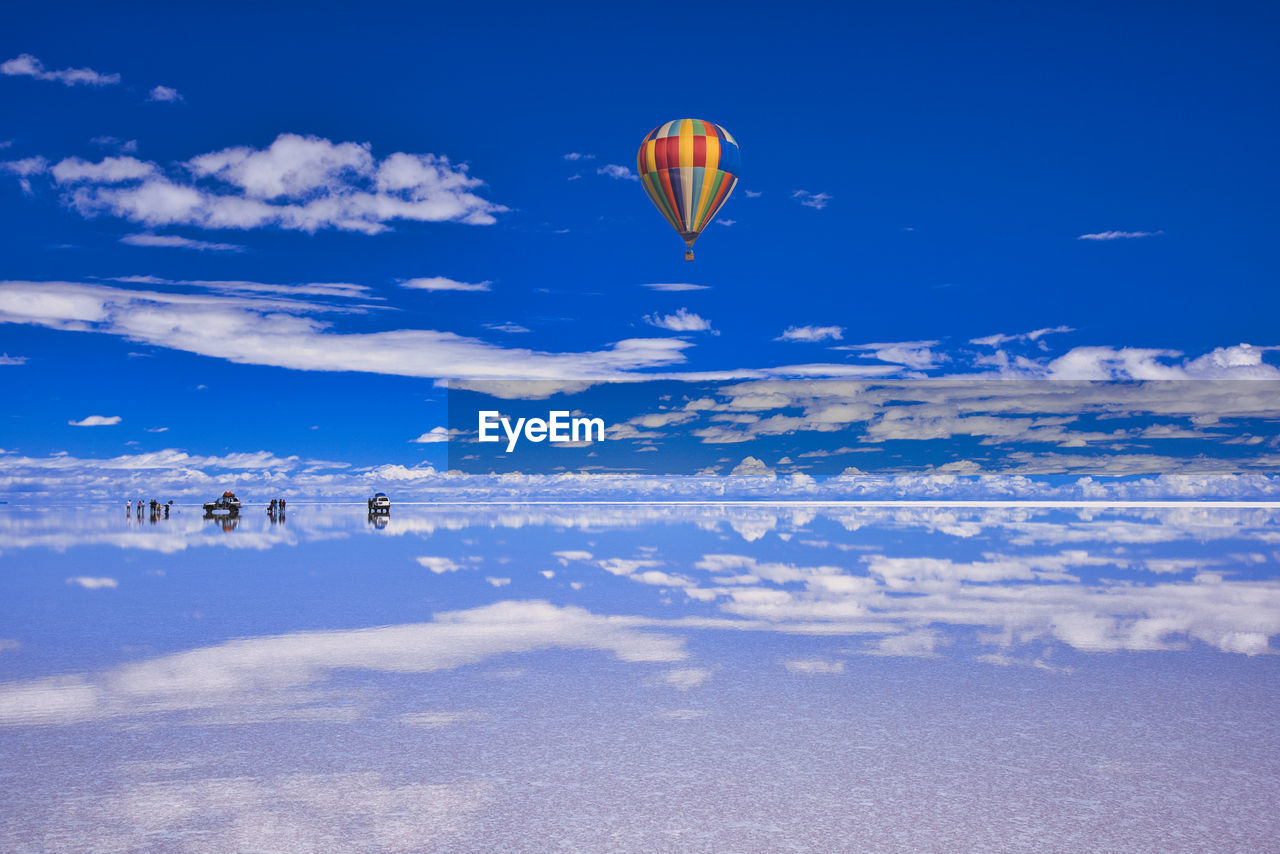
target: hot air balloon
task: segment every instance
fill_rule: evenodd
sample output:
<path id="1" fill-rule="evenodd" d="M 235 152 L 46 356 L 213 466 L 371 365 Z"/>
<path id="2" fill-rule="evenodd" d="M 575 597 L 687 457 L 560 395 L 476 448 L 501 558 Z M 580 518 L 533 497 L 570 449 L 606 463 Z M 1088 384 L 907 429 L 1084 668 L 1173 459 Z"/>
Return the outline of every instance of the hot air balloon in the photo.
<path id="1" fill-rule="evenodd" d="M 686 243 L 686 262 L 694 259 L 693 246 L 705 226 L 712 221 L 737 183 L 740 163 L 739 147 L 733 137 L 720 125 L 697 119 L 682 119 L 665 123 L 648 134 L 638 150 L 637 173 L 652 202 Z"/>

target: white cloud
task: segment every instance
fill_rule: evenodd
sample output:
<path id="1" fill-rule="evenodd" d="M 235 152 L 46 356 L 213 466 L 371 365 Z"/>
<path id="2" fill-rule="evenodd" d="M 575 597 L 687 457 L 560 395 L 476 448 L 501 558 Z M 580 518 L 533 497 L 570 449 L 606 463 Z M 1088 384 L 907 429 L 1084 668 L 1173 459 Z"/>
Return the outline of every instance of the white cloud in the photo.
<path id="1" fill-rule="evenodd" d="M 840 340 L 843 336 L 844 328 L 839 326 L 817 326 L 808 325 L 788 327 L 775 341 L 818 342 L 828 340 Z"/>
<path id="2" fill-rule="evenodd" d="M 699 687 L 712 677 L 712 671 L 707 668 L 677 668 L 663 673 L 656 681 L 660 684 L 670 686 L 682 691 Z"/>
<path id="3" fill-rule="evenodd" d="M 112 426 L 120 423 L 122 419 L 120 416 L 90 415 L 78 421 L 73 420 L 68 421 L 68 425 L 82 427 L 107 426 Z"/>
<path id="4" fill-rule="evenodd" d="M 124 140 L 118 137 L 107 135 L 92 138 L 90 142 L 95 145 L 115 149 L 121 153 L 132 153 L 136 152 L 138 148 L 138 144 L 136 140 Z"/>
<path id="5" fill-rule="evenodd" d="M 1072 327 L 1061 325 L 1056 327 L 1047 327 L 1020 334 L 995 334 L 985 337 L 970 339 L 969 343 L 982 346 L 999 347 L 1003 344 L 1018 341 L 1037 341 L 1047 335 L 1052 334 L 1067 333 L 1075 331 Z"/>
<path id="6" fill-rule="evenodd" d="M 432 622 L 335 631 L 313 631 L 239 640 L 126 664 L 99 676 L 68 676 L 0 684 L 0 725 L 62 724 L 136 715 L 140 710 L 224 714 L 240 709 L 299 710 L 314 702 L 316 686 L 326 683 L 334 674 L 356 670 L 400 674 L 441 672 L 481 662 L 496 656 L 556 648 L 608 652 L 624 662 L 671 664 L 687 659 L 683 638 L 647 630 L 661 622 L 633 617 L 599 616 L 577 607 L 558 607 L 544 601 L 507 601 L 471 610 L 437 614 Z"/>
<path id="7" fill-rule="evenodd" d="M 66 579 L 68 584 L 74 584 L 89 590 L 108 589 L 113 589 L 118 587 L 118 580 L 108 577 L 94 577 L 80 576 Z"/>
<path id="8" fill-rule="evenodd" d="M 1049 362 L 1044 371 L 1047 378 L 1074 380 L 1127 380 L 1240 379 L 1280 379 L 1280 369 L 1263 362 L 1263 353 L 1277 348 L 1270 346 L 1242 345 L 1218 348 L 1198 358 L 1177 362 L 1183 355 L 1180 351 L 1140 348 L 1078 347 Z"/>
<path id="9" fill-rule="evenodd" d="M 510 584 L 512 579 L 505 577 L 485 577 L 485 581 L 496 588 L 502 587 Z"/>
<path id="10" fill-rule="evenodd" d="M 804 190 L 794 190 L 791 198 L 798 200 L 801 205 L 820 210 L 826 207 L 829 202 L 833 197 L 825 192 L 814 193 Z"/>
<path id="11" fill-rule="evenodd" d="M 486 323 L 485 327 L 492 330 L 509 334 L 516 334 L 529 333 L 531 330 L 521 325 L 510 322 L 502 323 Z"/>
<path id="12" fill-rule="evenodd" d="M 416 559 L 419 564 L 425 568 L 436 574 L 442 574 L 446 572 L 453 572 L 464 568 L 447 557 L 423 556 Z"/>
<path id="13" fill-rule="evenodd" d="M 617 179 L 635 181 L 639 181 L 639 176 L 632 172 L 628 167 L 615 164 L 607 164 L 596 170 L 598 175 L 606 175 L 612 178 Z"/>
<path id="14" fill-rule="evenodd" d="M 764 194 L 758 191 L 744 190 L 746 198 L 752 198 L 750 199 L 758 198 Z"/>
<path id="15" fill-rule="evenodd" d="M 558 353 L 503 347 L 449 332 L 415 329 L 359 333 L 336 333 L 315 315 L 341 313 L 337 307 L 279 298 L 137 291 L 78 283 L 0 282 L 0 322 L 24 323 L 68 331 L 92 331 L 120 336 L 134 341 L 238 362 L 305 370 L 360 371 L 404 376 L 536 380 L 616 378 L 636 369 L 682 363 L 688 342 L 677 338 L 636 338 L 621 340 L 601 350 L 578 353 Z"/>
<path id="16" fill-rule="evenodd" d="M 248 295 L 275 294 L 289 296 L 315 296 L 336 297 L 376 301 L 382 299 L 370 293 L 368 287 L 349 283 L 301 283 L 291 284 L 265 283 L 235 280 L 178 280 L 147 276 L 130 275 L 115 277 L 113 281 L 129 284 L 187 286 L 219 294 Z M 294 310 L 322 310 L 326 307 L 318 303 L 279 303 L 278 308 L 288 311 L 291 304 Z M 355 312 L 362 311 L 364 307 L 347 307 L 342 311 Z"/>
<path id="17" fill-rule="evenodd" d="M 747 456 L 730 472 L 730 476 L 741 477 L 774 477 L 775 471 L 764 463 L 763 461 L 753 456 Z"/>
<path id="18" fill-rule="evenodd" d="M 0 171 L 18 176 L 18 183 L 24 194 L 31 195 L 33 191 L 31 180 L 32 176 L 45 174 L 48 170 L 48 162 L 44 157 L 34 156 L 12 161 L 0 162 Z"/>
<path id="19" fill-rule="evenodd" d="M 459 850 L 477 829 L 477 813 L 494 802 L 494 785 L 481 779 L 446 783 L 433 780 L 405 780 L 401 774 L 358 771 L 331 773 L 250 773 L 225 767 L 223 775 L 199 776 L 163 774 L 183 767 L 183 760 L 168 759 L 154 764 L 164 776 L 146 779 L 129 774 L 112 775 L 112 783 L 52 805 L 47 820 L 31 833 L 8 836 L 12 850 L 146 851 L 153 850 L 228 852 L 297 851 L 368 851 L 391 852 Z M 272 716 L 243 714 L 210 718 L 220 722 L 264 722 Z M 35 840 L 56 840 L 51 845 Z"/>
<path id="20" fill-rule="evenodd" d="M 410 441 L 423 444 L 448 442 L 449 437 L 449 433 L 447 428 L 442 426 L 437 426 Z"/>
<path id="21" fill-rule="evenodd" d="M 118 73 L 104 74 L 88 68 L 70 68 L 53 71 L 45 69 L 40 60 L 29 54 L 24 53 L 15 58 L 6 61 L 0 65 L 0 74 L 11 76 L 28 76 L 38 80 L 59 82 L 69 86 L 79 85 L 102 86 L 119 84 L 121 77 Z"/>
<path id="22" fill-rule="evenodd" d="M 918 630 L 902 634 L 890 635 L 881 639 L 872 647 L 860 651 L 864 654 L 897 657 L 929 658 L 936 655 L 935 649 L 941 642 L 938 633 L 931 630 Z"/>
<path id="23" fill-rule="evenodd" d="M 119 242 L 129 245 L 143 247 L 183 248 L 201 251 L 232 252 L 244 252 L 246 247 L 236 244 L 211 242 L 187 238 L 175 235 L 161 235 L 146 233 L 141 233 L 123 236 Z"/>
<path id="24" fill-rule="evenodd" d="M 157 85 L 151 89 L 148 95 L 148 100 L 156 102 L 176 102 L 184 100 L 183 96 L 174 88 L 162 85 Z"/>
<path id="25" fill-rule="evenodd" d="M 946 357 L 933 351 L 940 342 L 935 340 L 889 343 L 875 343 L 839 346 L 832 349 L 847 351 L 865 352 L 876 359 L 918 370 L 926 370 L 935 366 Z"/>
<path id="26" fill-rule="evenodd" d="M 564 155 L 563 158 L 567 161 L 590 160 L 595 159 L 595 154 L 584 154 L 576 152 L 572 152 Z"/>
<path id="27" fill-rule="evenodd" d="M 716 223 L 727 227 L 735 225 L 738 221 L 731 219 L 727 219 L 721 218 L 716 220 Z"/>
<path id="28" fill-rule="evenodd" d="M 793 659 L 785 661 L 784 665 L 789 671 L 809 675 L 832 675 L 844 673 L 844 662 L 839 660 L 811 659 Z"/>
<path id="29" fill-rule="evenodd" d="M 644 316 L 645 322 L 653 326 L 671 331 L 681 332 L 709 331 L 715 334 L 709 321 L 683 307 L 675 313 L 663 316 L 656 313 Z"/>
<path id="30" fill-rule="evenodd" d="M 437 222 L 450 221 L 476 225 L 492 224 L 506 208 L 475 195 L 484 182 L 469 175 L 466 165 L 455 165 L 443 156 L 397 152 L 378 161 L 367 144 L 337 143 L 318 137 L 282 133 L 265 150 L 241 146 L 198 155 L 170 172 L 156 164 L 127 157 L 107 158 L 97 164 L 70 157 L 53 167 L 54 178 L 60 186 L 69 187 L 62 201 L 86 217 L 107 214 L 149 226 L 179 225 L 242 230 L 267 227 L 314 232 L 328 228 L 374 234 L 388 230 L 395 221 Z"/>
<path id="31" fill-rule="evenodd" d="M 658 291 L 671 292 L 679 292 L 709 289 L 709 286 L 687 283 L 648 283 L 640 286 Z"/>
<path id="32" fill-rule="evenodd" d="M 9 366 L 24 365 L 28 361 L 28 357 L 22 356 L 10 356 L 6 353 L 0 354 L 0 366 Z"/>
<path id="33" fill-rule="evenodd" d="M 1122 231 L 1115 230 L 1102 232 L 1078 235 L 1077 240 L 1104 241 L 1108 241 L 1120 239 L 1131 239 L 1162 235 L 1164 230 L 1159 230 L 1151 232 L 1145 231 Z"/>
<path id="34" fill-rule="evenodd" d="M 440 276 L 425 278 L 414 278 L 400 282 L 400 286 L 409 289 L 437 291 L 462 291 L 479 292 L 491 290 L 492 281 L 484 281 L 476 283 L 461 282 Z"/>
<path id="35" fill-rule="evenodd" d="M 96 164 L 74 156 L 63 160 L 52 167 L 51 172 L 53 179 L 59 184 L 117 184 L 141 180 L 158 175 L 159 170 L 155 164 L 126 156 L 112 157 L 108 156 Z"/>
<path id="36" fill-rule="evenodd" d="M 399 716 L 397 720 L 405 724 L 422 727 L 437 728 L 462 723 L 483 721 L 489 719 L 489 715 L 485 712 L 475 711 L 460 711 L 456 712 L 429 712 L 409 713 Z"/>

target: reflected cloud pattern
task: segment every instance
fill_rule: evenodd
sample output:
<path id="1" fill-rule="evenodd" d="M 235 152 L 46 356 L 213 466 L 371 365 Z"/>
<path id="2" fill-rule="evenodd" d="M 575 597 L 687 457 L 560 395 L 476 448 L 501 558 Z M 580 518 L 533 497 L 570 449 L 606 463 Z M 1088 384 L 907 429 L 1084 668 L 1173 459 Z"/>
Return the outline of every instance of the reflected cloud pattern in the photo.
<path id="1" fill-rule="evenodd" d="M 10 801 L 0 835 L 4 850 L 296 850 L 449 851 L 520 847 L 534 837 L 575 849 L 729 848 L 762 851 L 788 842 L 820 851 L 835 837 L 875 850 L 936 850 L 942 840 L 967 850 L 1134 850 L 1163 839 L 1162 850 L 1261 849 L 1278 832 L 1272 785 L 1280 753 L 1270 720 L 1277 698 L 1274 641 L 1280 630 L 1280 511 L 1264 507 L 1111 508 L 741 504 L 399 505 L 375 527 L 361 505 L 291 504 L 287 523 L 246 510 L 232 530 L 186 506 L 151 525 L 90 507 L 0 511 L 0 740 Z"/>

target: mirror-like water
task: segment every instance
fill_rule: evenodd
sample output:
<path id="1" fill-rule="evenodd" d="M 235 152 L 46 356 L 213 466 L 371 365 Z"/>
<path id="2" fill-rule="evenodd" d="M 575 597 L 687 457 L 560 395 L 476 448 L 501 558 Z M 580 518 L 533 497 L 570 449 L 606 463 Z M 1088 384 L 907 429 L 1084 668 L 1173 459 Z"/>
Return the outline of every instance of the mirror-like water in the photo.
<path id="1" fill-rule="evenodd" d="M 1280 511 L 1264 507 L 1090 508 L 601 504 L 397 506 L 386 519 L 370 519 L 361 505 L 291 505 L 282 521 L 249 508 L 233 525 L 184 506 L 153 522 L 101 507 L 0 508 L 0 772 L 6 797 L 0 820 L 2 850 L 309 850 L 440 851 L 554 848 L 597 850 L 1264 850 L 1280 833 L 1280 748 L 1274 722 L 1280 690 L 1272 644 L 1280 629 Z"/>

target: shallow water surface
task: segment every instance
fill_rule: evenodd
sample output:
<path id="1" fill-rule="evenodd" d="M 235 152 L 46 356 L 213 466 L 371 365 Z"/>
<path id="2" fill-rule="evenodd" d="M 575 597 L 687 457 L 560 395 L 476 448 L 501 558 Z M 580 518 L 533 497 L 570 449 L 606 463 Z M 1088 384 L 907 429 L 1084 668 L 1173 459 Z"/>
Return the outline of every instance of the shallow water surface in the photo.
<path id="1" fill-rule="evenodd" d="M 184 506 L 154 523 L 101 507 L 0 508 L 0 849 L 8 851 L 463 851 L 467 850 L 1262 851 L 1280 834 L 1280 748 L 1274 723 L 1280 691 L 1272 640 L 1280 630 L 1280 520 L 1275 509 L 1214 507 L 1099 509 L 615 504 L 396 506 L 387 520 L 368 519 L 362 505 L 295 504 L 279 522 L 252 507 L 232 526 Z"/>

